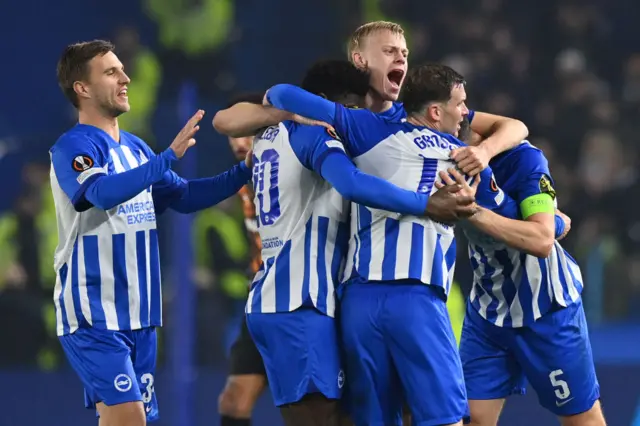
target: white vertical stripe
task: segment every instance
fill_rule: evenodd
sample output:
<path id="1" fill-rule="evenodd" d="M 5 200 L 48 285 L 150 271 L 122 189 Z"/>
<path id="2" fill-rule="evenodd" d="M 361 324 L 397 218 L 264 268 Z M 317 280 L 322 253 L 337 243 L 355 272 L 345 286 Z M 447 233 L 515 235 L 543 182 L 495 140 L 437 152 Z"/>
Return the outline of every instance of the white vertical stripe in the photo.
<path id="1" fill-rule="evenodd" d="M 124 145 L 121 148 L 125 158 L 131 169 L 138 167 L 138 162 L 128 146 Z"/>
<path id="2" fill-rule="evenodd" d="M 564 292 L 560 276 L 561 271 L 559 270 L 558 257 L 558 253 L 554 244 L 549 256 L 545 261 L 547 267 L 547 271 L 549 278 L 552 282 L 553 295 L 556 301 L 562 306 L 566 306 L 566 302 L 564 299 Z M 535 285 L 536 281 L 530 279 L 529 282 L 534 282 L 533 286 L 539 288 L 541 285 Z M 571 279 L 566 283 L 570 286 Z"/>
<path id="3" fill-rule="evenodd" d="M 245 314 L 249 314 L 252 313 L 252 302 L 255 289 L 251 289 L 249 292 L 245 306 Z"/>
<path id="4" fill-rule="evenodd" d="M 553 302 L 554 296 L 553 286 L 553 282 L 551 279 L 547 279 L 547 284 L 546 289 L 549 300 L 549 302 Z M 529 286 L 535 285 L 535 283 L 532 283 L 528 282 Z M 538 283 L 538 285 L 542 286 L 542 283 Z M 548 262 L 546 262 L 547 268 L 548 266 Z"/>
<path id="5" fill-rule="evenodd" d="M 370 253 L 369 274 L 368 278 L 372 280 L 382 280 L 382 269 L 385 252 L 386 236 L 386 215 L 384 215 L 382 211 L 377 210 L 367 209 L 371 212 L 372 220 L 370 231 L 371 239 L 370 237 L 371 248 Z M 393 246 L 391 249 L 394 250 Z"/>
<path id="6" fill-rule="evenodd" d="M 449 267 L 446 261 L 446 255 L 448 251 L 453 243 L 454 239 L 449 237 L 448 235 L 441 235 L 440 241 L 441 251 L 443 255 L 441 271 L 442 271 L 441 281 L 446 294 L 448 294 L 450 289 L 449 286 Z M 455 265 L 455 262 L 452 264 Z"/>
<path id="7" fill-rule="evenodd" d="M 423 256 L 421 281 L 425 283 L 430 283 L 433 268 L 434 258 L 435 249 L 437 240 L 437 233 L 435 232 L 427 226 L 425 225 L 423 235 Z"/>
<path id="8" fill-rule="evenodd" d="M 507 255 L 509 256 L 509 260 L 513 266 L 513 270 L 511 274 L 512 280 L 515 283 L 516 291 L 519 291 L 520 287 L 523 277 L 524 269 L 523 269 L 519 251 L 513 250 L 507 250 Z"/>
<path id="9" fill-rule="evenodd" d="M 308 254 L 310 271 L 309 276 L 309 295 L 314 306 L 317 306 L 319 285 L 318 280 L 318 254 L 319 222 L 318 218 L 314 213 L 309 220 L 311 221 L 311 226 L 309 230 L 310 234 L 310 250 Z"/>
<path id="10" fill-rule="evenodd" d="M 118 323 L 117 313 L 115 305 L 115 284 L 113 272 L 113 252 L 112 235 L 108 234 L 104 235 L 100 235 L 98 241 L 98 248 L 100 268 L 101 284 L 101 303 L 105 316 L 106 328 L 110 330 L 119 330 Z"/>
<path id="11" fill-rule="evenodd" d="M 410 259 L 411 249 L 413 245 L 412 236 L 413 222 L 409 221 L 400 221 L 399 226 L 398 239 L 398 243 L 396 246 L 396 266 L 395 273 L 401 276 L 408 276 L 409 274 Z M 422 241 L 418 242 L 422 244 Z"/>
<path id="12" fill-rule="evenodd" d="M 524 319 L 524 315 L 521 302 L 519 296 L 520 295 L 519 291 L 520 285 L 523 275 L 523 269 L 520 260 L 520 252 L 513 250 L 509 250 L 507 251 L 511 264 L 514 266 L 511 274 L 511 279 L 515 286 L 516 293 L 510 307 L 512 326 L 519 327 L 523 325 Z"/>
<path id="13" fill-rule="evenodd" d="M 304 231 L 305 229 L 303 225 L 300 237 L 291 241 L 291 246 L 289 264 L 289 271 L 290 281 L 289 285 L 290 295 L 290 308 L 296 308 L 300 306 L 302 302 L 302 289 L 304 277 L 304 260 L 308 254 L 305 249 L 304 242 L 305 238 Z M 315 264 L 311 263 L 309 264 L 310 269 L 309 274 L 315 273 Z M 275 298 L 272 303 L 275 307 Z M 275 270 L 273 276 L 275 279 Z"/>
<path id="14" fill-rule="evenodd" d="M 152 293 L 151 288 L 151 244 L 150 231 L 146 230 L 145 233 L 145 240 L 146 262 L 146 279 L 147 297 L 148 303 L 147 324 L 150 324 L 151 320 Z M 160 307 L 163 304 L 159 303 Z"/>
<path id="15" fill-rule="evenodd" d="M 487 294 L 486 289 L 480 285 L 476 286 L 474 281 L 474 287 L 476 287 L 482 291 L 482 293 L 479 298 L 478 302 L 480 306 L 479 313 L 483 318 L 486 318 L 487 308 L 491 300 L 490 296 Z M 473 251 L 473 256 L 475 259 L 478 267 L 475 271 L 475 279 L 477 283 L 478 277 L 483 277 L 486 273 L 486 269 L 484 264 L 481 260 L 481 255 L 477 251 Z"/>
<path id="16" fill-rule="evenodd" d="M 62 312 L 59 300 L 62 290 L 62 284 L 60 278 L 59 271 L 56 271 L 56 281 L 54 289 L 53 299 L 55 308 L 56 318 L 56 325 L 57 335 L 63 335 L 64 331 L 63 326 Z"/>
<path id="17" fill-rule="evenodd" d="M 476 285 L 472 285 L 472 288 L 470 292 L 469 299 L 472 303 L 473 302 L 475 301 L 477 297 L 477 293 L 476 289 L 477 287 Z"/>
<path id="18" fill-rule="evenodd" d="M 349 235 L 348 251 L 345 259 L 343 259 L 345 263 L 344 266 L 344 273 L 341 281 L 347 281 L 351 275 L 353 270 L 356 266 L 354 262 L 354 256 L 356 255 L 357 233 L 358 226 L 357 215 L 358 215 L 357 206 L 354 202 L 350 204 L 351 209 L 349 221 L 350 222 Z"/>
<path id="19" fill-rule="evenodd" d="M 339 223 L 338 221 L 330 220 L 329 222 L 327 234 L 327 240 L 324 248 L 326 277 L 327 286 L 326 305 L 329 316 L 334 316 L 335 310 L 335 288 L 339 282 L 339 277 L 336 277 L 335 283 L 332 274 L 332 264 L 334 253 L 338 248 L 336 241 Z"/>
<path id="20" fill-rule="evenodd" d="M 475 269 L 471 272 L 473 272 L 473 282 L 469 298 L 472 303 L 476 300 L 477 294 L 476 288 L 478 287 L 476 283 L 477 279 L 477 274 L 479 274 Z M 474 251 L 472 246 L 473 245 L 469 243 L 467 249 L 469 259 L 475 258 Z"/>
<path id="21" fill-rule="evenodd" d="M 128 296 L 130 323 L 131 329 L 137 329 L 141 328 L 140 315 L 140 294 L 137 263 L 137 253 L 136 234 L 134 233 L 124 234 L 125 240 L 125 252 L 126 272 L 128 288 Z"/>
<path id="22" fill-rule="evenodd" d="M 78 271 L 79 291 L 81 310 L 85 318 L 90 325 L 93 325 L 93 323 L 90 306 L 86 277 L 85 259 L 84 250 L 84 240 L 80 237 L 77 242 L 78 252 Z"/>
<path id="23" fill-rule="evenodd" d="M 542 278 L 542 271 L 541 271 L 538 258 L 533 256 L 526 256 L 524 266 L 528 277 L 529 283 L 534 282 L 541 282 Z M 539 304 L 538 302 L 540 290 L 540 285 L 534 285 L 532 289 L 531 288 L 532 293 L 531 306 L 533 313 L 533 318 L 539 318 L 541 314 L 540 313 Z"/>
<path id="24" fill-rule="evenodd" d="M 560 261 L 560 267 L 565 279 L 565 281 L 567 284 L 570 300 L 566 301 L 568 305 L 571 301 L 576 301 L 579 295 L 576 289 L 576 285 L 573 280 L 569 266 L 569 261 L 566 256 L 564 251 L 560 247 L 557 251 Z"/>
<path id="25" fill-rule="evenodd" d="M 140 159 L 140 165 L 142 165 L 148 162 L 148 159 L 142 150 L 139 150 L 138 152 Z"/>
<path id="26" fill-rule="evenodd" d="M 496 310 L 497 316 L 495 321 L 496 325 L 501 326 L 503 325 L 508 309 L 506 301 L 502 289 L 505 280 L 502 265 L 497 260 L 495 256 L 495 250 L 488 253 L 485 253 L 489 264 L 494 270 L 492 277 L 492 287 L 491 291 L 498 303 Z"/>
<path id="27" fill-rule="evenodd" d="M 359 235 L 360 223 L 360 212 L 358 206 L 358 204 L 352 203 L 352 210 L 351 231 L 354 235 L 350 241 L 354 244 L 354 257 L 347 261 L 350 262 L 351 268 L 350 267 L 348 273 L 349 277 L 354 271 L 356 271 L 360 269 L 359 259 L 360 255 L 360 251 L 362 248 L 362 242 Z"/>
<path id="28" fill-rule="evenodd" d="M 524 318 L 522 306 L 518 296 L 517 294 L 510 306 L 511 320 L 512 327 L 521 327 L 524 322 Z"/>
<path id="29" fill-rule="evenodd" d="M 111 159 L 113 163 L 115 172 L 117 173 L 121 173 L 125 171 L 126 170 L 123 165 L 119 156 L 115 149 L 111 148 L 109 151 Z"/>
<path id="30" fill-rule="evenodd" d="M 75 312 L 75 307 L 72 294 L 72 278 L 73 272 L 71 263 L 68 268 L 67 273 L 65 286 L 63 294 L 63 298 L 65 306 L 68 324 L 71 332 L 75 331 L 78 327 L 78 321 Z"/>
<path id="31" fill-rule="evenodd" d="M 572 292 L 572 301 L 576 301 L 580 298 L 580 294 L 577 287 L 579 284 L 582 288 L 584 286 L 584 282 L 582 276 L 579 266 L 570 259 L 567 259 L 567 266 L 573 274 L 577 282 L 572 281 L 570 288 L 575 291 L 575 298 Z"/>
<path id="32" fill-rule="evenodd" d="M 260 294 L 261 298 L 260 312 L 275 312 L 276 300 L 276 293 L 280 285 L 283 284 L 277 282 L 276 277 L 276 271 L 278 266 L 278 262 L 279 261 L 275 260 L 269 272 L 262 285 Z"/>

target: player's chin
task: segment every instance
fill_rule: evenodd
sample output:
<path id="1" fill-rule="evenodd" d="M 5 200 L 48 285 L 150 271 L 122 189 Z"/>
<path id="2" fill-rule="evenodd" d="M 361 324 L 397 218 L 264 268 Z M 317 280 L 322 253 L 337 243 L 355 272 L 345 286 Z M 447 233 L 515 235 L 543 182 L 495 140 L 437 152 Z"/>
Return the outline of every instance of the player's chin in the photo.
<path id="1" fill-rule="evenodd" d="M 400 93 L 399 89 L 392 88 L 388 88 L 390 89 L 385 90 L 384 94 L 385 96 L 385 100 L 395 102 L 399 99 L 399 95 Z"/>
<path id="2" fill-rule="evenodd" d="M 116 107 L 116 108 L 121 114 L 127 112 L 131 109 L 130 105 L 127 100 L 126 102 L 119 102 Z"/>
<path id="3" fill-rule="evenodd" d="M 128 104 L 124 105 L 117 104 L 119 105 L 113 105 L 110 111 L 111 116 L 116 117 L 116 118 L 130 110 L 130 106 Z"/>

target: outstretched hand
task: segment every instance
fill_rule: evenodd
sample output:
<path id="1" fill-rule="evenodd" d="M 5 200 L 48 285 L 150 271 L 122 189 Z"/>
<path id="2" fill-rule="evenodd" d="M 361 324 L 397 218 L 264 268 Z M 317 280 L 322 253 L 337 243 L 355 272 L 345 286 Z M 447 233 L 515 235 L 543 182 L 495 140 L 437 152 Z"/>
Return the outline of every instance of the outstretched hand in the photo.
<path id="1" fill-rule="evenodd" d="M 198 110 L 189 120 L 179 133 L 177 135 L 170 146 L 170 147 L 174 152 L 177 158 L 182 158 L 188 149 L 196 144 L 195 133 L 200 129 L 198 124 L 204 116 L 205 112 L 202 110 Z"/>

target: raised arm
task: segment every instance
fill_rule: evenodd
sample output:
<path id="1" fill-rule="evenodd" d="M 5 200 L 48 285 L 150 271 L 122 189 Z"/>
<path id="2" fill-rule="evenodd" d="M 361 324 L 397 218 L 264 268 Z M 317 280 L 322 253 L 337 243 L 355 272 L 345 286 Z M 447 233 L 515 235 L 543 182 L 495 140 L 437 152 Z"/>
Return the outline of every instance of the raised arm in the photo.
<path id="1" fill-rule="evenodd" d="M 451 157 L 463 172 L 472 176 L 483 170 L 494 156 L 516 146 L 528 136 L 528 129 L 524 123 L 515 119 L 487 113 L 470 111 L 469 119 L 472 132 L 471 136 L 466 142 L 473 146 L 461 148 L 453 151 Z"/>
<path id="2" fill-rule="evenodd" d="M 222 134 L 232 137 L 241 137 L 252 136 L 259 132 L 260 129 L 271 126 L 276 125 L 280 122 L 293 119 L 292 113 L 269 106 L 264 106 L 246 102 L 240 102 L 228 108 L 217 112 L 213 119 L 213 125 L 216 131 Z"/>
<path id="3" fill-rule="evenodd" d="M 470 119 L 470 126 L 472 131 L 480 135 L 484 139 L 477 146 L 486 151 L 490 158 L 516 146 L 529 135 L 528 127 L 521 121 L 516 119 L 488 113 L 476 111 Z"/>
<path id="4" fill-rule="evenodd" d="M 98 176 L 89 184 L 84 195 L 87 202 L 96 207 L 103 210 L 108 210 L 131 199 L 141 192 L 148 188 L 161 179 L 165 172 L 169 171 L 172 161 L 178 160 L 175 154 L 170 148 L 160 154 L 153 157 L 146 163 L 131 170 L 116 174 Z"/>
<path id="5" fill-rule="evenodd" d="M 164 178 L 153 186 L 153 195 L 156 212 L 159 214 L 165 211 L 167 207 L 181 213 L 193 213 L 213 206 L 233 195 L 239 191 L 241 187 L 251 179 L 252 171 L 245 162 L 241 162 L 227 171 L 212 177 L 189 180 L 185 180 L 172 171 L 165 173 Z"/>
<path id="6" fill-rule="evenodd" d="M 93 207 L 104 210 L 108 210 L 120 204 L 129 200 L 161 179 L 165 172 L 169 171 L 173 161 L 177 160 L 175 152 L 170 148 L 158 155 L 151 156 L 148 162 L 128 171 L 116 174 L 108 175 L 106 156 L 99 150 L 91 139 L 82 135 L 69 135 L 57 143 L 51 151 L 52 166 L 59 184 L 70 200 L 77 212 L 85 211 Z"/>
<path id="7" fill-rule="evenodd" d="M 268 90 L 266 98 L 269 103 L 276 108 L 288 111 L 306 117 L 316 120 L 323 121 L 335 126 L 337 121 L 336 108 L 336 104 L 321 97 L 306 91 L 296 86 L 285 84 L 279 84 Z"/>

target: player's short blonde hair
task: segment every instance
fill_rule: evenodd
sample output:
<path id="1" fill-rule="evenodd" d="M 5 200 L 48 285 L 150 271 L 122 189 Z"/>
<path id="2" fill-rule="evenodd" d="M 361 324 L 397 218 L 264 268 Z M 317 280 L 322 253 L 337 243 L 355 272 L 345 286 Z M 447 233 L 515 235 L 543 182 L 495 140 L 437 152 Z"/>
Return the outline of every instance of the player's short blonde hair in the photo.
<path id="1" fill-rule="evenodd" d="M 387 21 L 374 21 L 362 25 L 356 29 L 349 40 L 348 49 L 349 60 L 352 60 L 352 56 L 355 51 L 359 51 L 361 49 L 365 39 L 372 34 L 377 32 L 386 30 L 399 35 L 404 35 L 404 31 L 400 24 Z"/>

